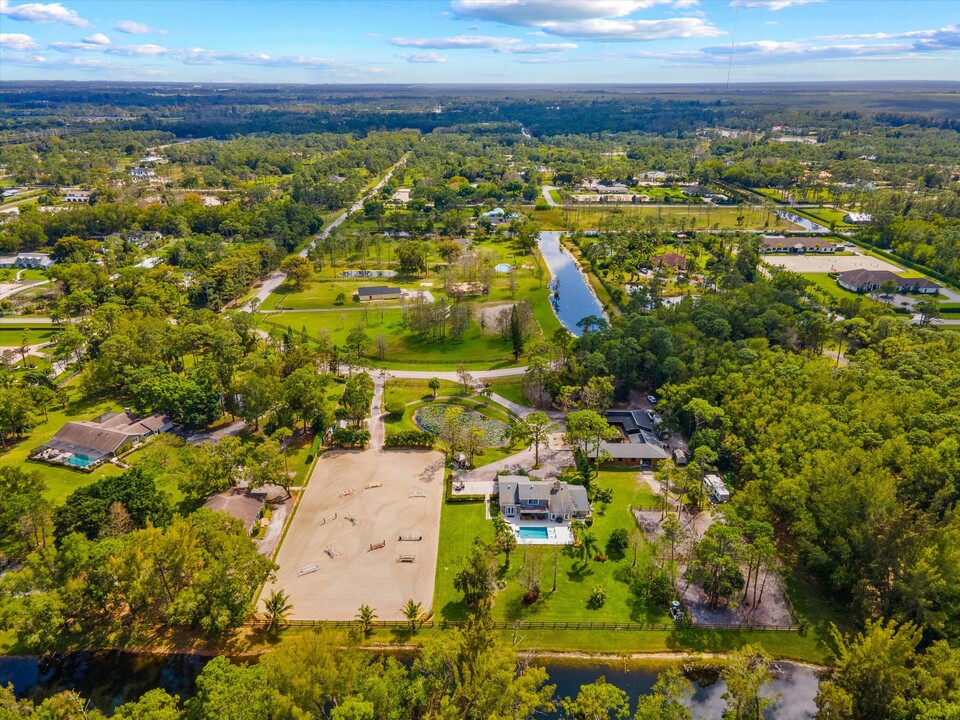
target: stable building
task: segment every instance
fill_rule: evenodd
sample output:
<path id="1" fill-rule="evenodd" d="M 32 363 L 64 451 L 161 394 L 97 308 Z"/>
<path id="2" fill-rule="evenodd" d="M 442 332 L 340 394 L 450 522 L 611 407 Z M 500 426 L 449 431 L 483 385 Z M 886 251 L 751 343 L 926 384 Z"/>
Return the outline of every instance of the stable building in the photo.
<path id="1" fill-rule="evenodd" d="M 379 300 L 399 300 L 403 294 L 400 288 L 384 286 L 360 287 L 357 292 L 358 297 L 361 302 L 365 302 Z"/>
<path id="2" fill-rule="evenodd" d="M 838 245 L 818 237 L 789 237 L 781 235 L 764 235 L 762 241 L 760 252 L 765 254 L 778 253 L 798 254 L 815 253 L 820 254 L 837 252 Z"/>

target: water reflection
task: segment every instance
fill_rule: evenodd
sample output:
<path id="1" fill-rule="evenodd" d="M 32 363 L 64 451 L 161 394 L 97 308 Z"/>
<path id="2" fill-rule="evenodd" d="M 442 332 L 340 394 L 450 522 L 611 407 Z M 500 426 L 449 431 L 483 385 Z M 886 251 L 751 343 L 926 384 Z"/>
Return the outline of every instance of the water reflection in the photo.
<path id="1" fill-rule="evenodd" d="M 539 247 L 551 274 L 549 286 L 552 293 L 551 304 L 562 325 L 573 334 L 579 336 L 583 334 L 577 323 L 587 316 L 606 317 L 602 305 L 590 287 L 586 279 L 570 254 L 561 247 L 559 232 L 546 231 L 539 234 Z"/>

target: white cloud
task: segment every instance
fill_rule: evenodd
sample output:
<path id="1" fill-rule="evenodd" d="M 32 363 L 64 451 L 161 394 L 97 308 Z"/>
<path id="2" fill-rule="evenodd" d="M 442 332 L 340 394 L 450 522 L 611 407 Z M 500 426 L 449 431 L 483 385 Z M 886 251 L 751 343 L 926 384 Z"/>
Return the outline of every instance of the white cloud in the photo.
<path id="1" fill-rule="evenodd" d="M 492 21 L 512 25 L 539 26 L 547 22 L 572 22 L 590 19 L 624 17 L 638 10 L 648 9 L 657 5 L 673 5 L 685 7 L 695 3 L 689 0 L 454 0 L 452 6 L 457 15 L 461 17 Z"/>
<path id="2" fill-rule="evenodd" d="M 392 38 L 387 41 L 391 44 L 401 47 L 410 47 L 436 49 L 484 49 L 499 48 L 511 44 L 518 44 L 519 40 L 512 38 L 485 36 L 450 36 L 452 37 L 428 38 Z"/>
<path id="3" fill-rule="evenodd" d="M 155 29 L 146 24 L 129 20 L 121 20 L 114 23 L 113 27 L 120 32 L 127 34 L 141 34 L 158 33 L 165 34 L 166 31 Z"/>
<path id="4" fill-rule="evenodd" d="M 439 64 L 447 62 L 446 58 L 437 53 L 428 51 L 429 52 L 411 53 L 401 53 L 396 56 L 410 63 L 421 64 Z"/>
<path id="5" fill-rule="evenodd" d="M 9 0 L 0 0 L 0 15 L 9 17 L 15 20 L 40 23 L 60 23 L 80 27 L 84 27 L 90 24 L 79 16 L 76 11 L 70 10 L 59 3 L 27 3 L 14 6 L 9 4 Z"/>
<path id="6" fill-rule="evenodd" d="M 574 43 L 543 43 L 531 45 L 513 45 L 504 47 L 502 51 L 513 54 L 524 54 L 528 55 L 547 54 L 564 52 L 576 49 L 578 46 Z"/>
<path id="7" fill-rule="evenodd" d="M 82 41 L 83 43 L 99 45 L 109 45 L 110 41 L 108 37 L 101 33 L 96 33 L 88 37 L 83 38 Z"/>
<path id="8" fill-rule="evenodd" d="M 955 26 L 938 31 L 923 31 L 879 37 L 884 40 L 906 40 L 899 42 L 845 42 L 835 43 L 812 40 L 782 41 L 764 40 L 738 43 L 733 46 L 727 44 L 705 47 L 699 50 L 674 52 L 640 51 L 626 53 L 628 57 L 664 60 L 672 63 L 710 65 L 727 62 L 732 52 L 735 65 L 781 65 L 814 62 L 848 60 L 871 61 L 907 60 L 914 61 L 960 47 L 960 37 Z M 868 39 L 877 39 L 876 35 Z"/>
<path id="9" fill-rule="evenodd" d="M 31 36 L 25 34 L 11 33 L 0 33 L 0 47 L 17 51 L 28 51 L 38 49 L 38 46 Z"/>
<path id="10" fill-rule="evenodd" d="M 534 27 L 550 35 L 586 40 L 607 41 L 642 41 L 679 38 L 708 37 L 725 34 L 702 17 L 683 17 L 649 20 L 627 18 L 632 13 L 662 5 L 685 9 L 697 4 L 696 0 L 454 0 L 453 6 L 459 17 L 479 19 L 517 26 Z"/>
<path id="11" fill-rule="evenodd" d="M 658 20 L 630 20 L 600 19 L 588 20 L 576 23 L 550 23 L 540 26 L 547 32 L 554 35 L 584 40 L 605 41 L 649 41 L 654 40 L 719 36 L 725 33 L 701 18 L 690 17 Z"/>
<path id="12" fill-rule="evenodd" d="M 730 4 L 730 8 L 763 8 L 772 11 L 778 11 L 789 7 L 823 2 L 825 0 L 733 0 Z"/>

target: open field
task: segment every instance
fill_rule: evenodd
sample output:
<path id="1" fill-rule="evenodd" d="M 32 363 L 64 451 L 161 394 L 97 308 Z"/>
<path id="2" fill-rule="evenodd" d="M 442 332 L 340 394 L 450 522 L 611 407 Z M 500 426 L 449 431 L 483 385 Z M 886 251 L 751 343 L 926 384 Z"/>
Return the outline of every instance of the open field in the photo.
<path id="1" fill-rule="evenodd" d="M 318 461 L 276 558 L 279 565 L 276 581 L 264 589 L 282 588 L 290 597 L 293 608 L 290 618 L 352 620 L 361 604 L 371 605 L 381 620 L 402 620 L 400 609 L 409 599 L 422 603 L 426 611 L 433 597 L 439 535 L 439 519 L 443 488 L 443 457 L 435 451 L 330 451 Z M 409 534 L 423 536 L 419 542 L 399 542 L 398 537 Z M 398 562 L 400 554 L 416 554 L 416 562 Z M 319 570 L 299 576 L 300 568 L 318 564 Z M 369 550 L 369 545 L 386 541 L 383 549 Z M 325 550 L 333 547 L 338 554 L 330 558 Z M 425 497 L 409 497 L 414 492 L 425 492 Z M 367 485 L 382 483 L 380 487 L 367 489 Z"/>
<path id="2" fill-rule="evenodd" d="M 822 255 L 763 255 L 763 261 L 770 265 L 782 267 L 792 272 L 801 273 L 820 273 L 841 272 L 858 269 L 879 270 L 885 270 L 896 273 L 902 273 L 903 269 L 885 260 L 865 255 L 849 255 L 835 256 L 828 254 Z"/>
<path id="3" fill-rule="evenodd" d="M 51 342 L 55 337 L 58 331 L 50 326 L 21 327 L 0 325 L 0 347 L 8 348 L 11 347 L 20 347 L 24 342 L 28 345 L 36 345 Z"/>
<path id="4" fill-rule="evenodd" d="M 766 230 L 781 232 L 800 230 L 801 228 L 781 218 L 763 206 L 716 206 L 712 205 L 672 206 L 629 205 L 613 207 L 598 205 L 594 207 L 553 208 L 531 212 L 531 217 L 540 222 L 543 230 L 587 230 L 598 229 L 605 219 L 612 215 L 625 214 L 661 217 L 668 223 L 690 230 L 721 229 Z M 737 218 L 743 216 L 742 224 L 738 225 Z"/>

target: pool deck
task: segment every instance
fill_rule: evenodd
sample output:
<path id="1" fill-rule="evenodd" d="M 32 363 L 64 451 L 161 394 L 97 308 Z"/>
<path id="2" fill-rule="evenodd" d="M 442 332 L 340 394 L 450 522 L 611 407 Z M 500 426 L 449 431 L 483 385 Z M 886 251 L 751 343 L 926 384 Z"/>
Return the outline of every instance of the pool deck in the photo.
<path id="1" fill-rule="evenodd" d="M 509 521 L 519 545 L 569 545 L 573 543 L 573 536 L 568 523 L 553 523 L 541 521 L 514 521 Z M 547 530 L 547 537 L 525 537 L 520 534 L 520 528 L 542 528 Z"/>

